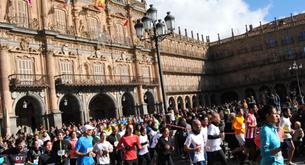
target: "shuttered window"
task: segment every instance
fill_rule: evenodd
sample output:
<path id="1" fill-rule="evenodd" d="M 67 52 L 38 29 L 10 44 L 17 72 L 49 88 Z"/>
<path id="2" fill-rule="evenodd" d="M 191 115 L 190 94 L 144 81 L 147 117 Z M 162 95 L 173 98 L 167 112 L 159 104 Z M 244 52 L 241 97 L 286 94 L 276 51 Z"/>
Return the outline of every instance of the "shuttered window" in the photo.
<path id="1" fill-rule="evenodd" d="M 66 16 L 65 11 L 59 9 L 55 9 L 54 13 L 55 19 L 55 29 L 61 32 L 66 32 Z"/>
<path id="2" fill-rule="evenodd" d="M 73 65 L 71 61 L 60 61 L 60 72 L 62 75 L 63 80 L 61 80 L 65 83 L 72 83 L 73 81 Z"/>
<path id="3" fill-rule="evenodd" d="M 17 5 L 17 15 L 16 22 L 18 26 L 24 27 L 28 27 L 29 23 L 28 10 L 28 5 L 26 1 L 24 0 L 18 0 Z"/>
<path id="4" fill-rule="evenodd" d="M 102 83 L 104 82 L 105 78 L 104 64 L 94 64 L 93 67 L 94 78 L 95 82 Z"/>
<path id="5" fill-rule="evenodd" d="M 34 72 L 33 61 L 32 59 L 27 59 L 25 58 L 21 59 L 17 59 L 17 66 L 18 78 L 24 86 L 25 85 L 31 85 L 29 84 L 33 83 L 33 81 L 34 75 L 33 77 Z"/>

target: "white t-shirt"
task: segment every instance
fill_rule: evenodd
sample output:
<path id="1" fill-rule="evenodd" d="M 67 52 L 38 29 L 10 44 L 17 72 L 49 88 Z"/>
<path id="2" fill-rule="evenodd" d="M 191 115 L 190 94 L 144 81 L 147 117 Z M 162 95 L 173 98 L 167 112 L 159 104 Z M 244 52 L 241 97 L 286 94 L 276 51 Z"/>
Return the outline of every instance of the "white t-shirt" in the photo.
<path id="1" fill-rule="evenodd" d="M 149 152 L 148 148 L 149 144 L 148 136 L 146 135 L 144 136 L 140 135 L 139 138 L 141 145 L 143 143 L 147 143 L 144 145 L 142 145 L 142 149 L 139 151 L 139 155 L 144 155 Z"/>
<path id="2" fill-rule="evenodd" d="M 198 152 L 194 151 L 194 158 L 192 159 L 192 163 L 196 163 L 202 161 L 206 160 L 205 159 L 204 148 L 205 144 L 204 146 L 204 136 L 203 131 L 202 129 L 198 135 L 197 135 L 192 132 L 188 135 L 184 144 L 185 146 L 189 147 L 194 148 L 198 146 L 201 146 L 201 150 Z"/>
<path id="3" fill-rule="evenodd" d="M 221 138 L 216 138 L 218 139 L 209 139 L 207 140 L 206 149 L 207 152 L 212 152 L 216 151 L 221 150 L 221 147 L 220 146 L 222 142 Z M 208 129 L 207 134 L 210 135 L 214 136 L 216 135 L 220 135 L 220 132 L 219 127 L 215 126 L 214 124 L 210 124 L 208 127 Z"/>
<path id="4" fill-rule="evenodd" d="M 290 135 L 291 129 L 291 123 L 290 119 L 283 116 L 282 116 L 280 120 L 280 126 L 284 131 L 284 139 L 287 139 L 292 138 L 291 133 Z"/>
<path id="5" fill-rule="evenodd" d="M 97 155 L 97 164 L 110 164 L 110 160 L 109 153 L 105 155 L 103 155 L 103 151 L 113 152 L 111 151 L 113 151 L 113 147 L 108 141 L 103 141 L 105 142 L 101 143 L 102 142 L 95 144 L 93 150 Z"/>
<path id="6" fill-rule="evenodd" d="M 151 143 L 150 148 L 154 149 L 155 148 L 157 144 L 159 139 L 162 135 L 159 131 L 153 138 Z"/>
<path id="7" fill-rule="evenodd" d="M 204 142 L 206 145 L 207 141 L 208 129 L 208 127 L 202 127 L 202 130 L 201 130 L 203 134 L 204 138 Z"/>

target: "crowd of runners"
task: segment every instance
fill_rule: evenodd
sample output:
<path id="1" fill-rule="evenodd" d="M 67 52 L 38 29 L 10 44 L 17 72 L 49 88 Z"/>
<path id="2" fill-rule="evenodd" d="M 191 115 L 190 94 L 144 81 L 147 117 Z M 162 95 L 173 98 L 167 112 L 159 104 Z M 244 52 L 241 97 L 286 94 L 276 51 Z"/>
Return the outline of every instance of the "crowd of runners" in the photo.
<path id="1" fill-rule="evenodd" d="M 43 127 L 33 132 L 22 126 L 16 135 L 4 137 L 0 140 L 0 164 L 9 164 L 22 165 L 26 164 L 39 165 L 49 165 L 53 164 L 60 165 L 91 165 L 95 164 L 102 165 L 156 165 L 176 165 L 175 160 L 185 160 L 188 164 L 201 165 L 212 165 L 218 163 L 225 165 L 233 160 L 242 164 L 260 164 L 264 165 L 279 164 L 284 164 L 284 157 L 286 164 L 294 165 L 293 160 L 304 155 L 305 151 L 303 141 L 304 133 L 302 128 L 305 124 L 305 106 L 289 99 L 280 105 L 271 98 L 265 106 L 259 105 L 253 98 L 233 102 L 218 106 L 179 110 L 169 109 L 167 114 L 154 114 L 139 116 L 122 117 L 118 119 L 93 119 L 83 125 L 74 124 L 64 125 L 60 128 L 52 128 L 48 131 Z"/>

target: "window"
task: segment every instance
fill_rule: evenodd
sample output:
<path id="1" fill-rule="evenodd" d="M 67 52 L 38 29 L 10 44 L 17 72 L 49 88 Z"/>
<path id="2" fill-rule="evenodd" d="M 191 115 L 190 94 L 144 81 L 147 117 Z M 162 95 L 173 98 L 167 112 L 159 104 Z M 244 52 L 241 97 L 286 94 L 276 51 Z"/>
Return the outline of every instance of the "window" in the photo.
<path id="1" fill-rule="evenodd" d="M 299 33 L 299 41 L 304 41 L 305 39 L 305 31 L 303 31 Z"/>
<path id="2" fill-rule="evenodd" d="M 130 79 L 129 74 L 129 66 L 127 65 L 118 65 L 118 68 L 117 66 L 116 71 L 117 79 L 122 81 L 122 83 L 128 83 L 129 81 L 129 77 Z"/>
<path id="3" fill-rule="evenodd" d="M 93 65 L 93 67 L 94 81 L 100 83 L 104 82 L 105 78 L 104 64 L 96 63 Z"/>
<path id="4" fill-rule="evenodd" d="M 266 43 L 267 43 L 267 48 L 273 48 L 277 46 L 277 40 L 275 38 L 271 38 L 269 39 L 268 39 Z"/>
<path id="5" fill-rule="evenodd" d="M 33 60 L 28 58 L 24 58 L 22 59 L 17 59 L 17 66 L 18 78 L 24 86 L 25 85 L 29 85 L 33 83 L 33 76 L 34 78 L 33 74 L 34 72 L 33 64 Z"/>
<path id="6" fill-rule="evenodd" d="M 98 34 L 99 24 L 98 26 L 98 21 L 97 19 L 92 17 L 88 17 L 87 22 L 88 27 L 88 31 L 90 38 L 95 39 L 99 36 Z"/>
<path id="7" fill-rule="evenodd" d="M 60 31 L 61 32 L 66 32 L 66 16 L 65 11 L 59 9 L 55 9 L 54 16 L 55 14 L 55 29 Z"/>
<path id="8" fill-rule="evenodd" d="M 294 57 L 294 50 L 292 48 L 288 48 L 286 51 L 287 60 L 288 59 L 293 59 Z"/>
<path id="9" fill-rule="evenodd" d="M 144 83 L 150 83 L 152 81 L 151 78 L 150 74 L 150 70 L 149 66 L 143 66 L 141 67 L 142 73 L 142 75 Z"/>
<path id="10" fill-rule="evenodd" d="M 285 36 L 284 36 L 282 40 L 282 44 L 285 45 L 293 43 L 293 38 L 291 36 L 287 35 Z"/>
<path id="11" fill-rule="evenodd" d="M 62 75 L 62 79 L 63 83 L 72 83 L 73 79 L 73 65 L 71 61 L 67 61 L 67 60 L 65 61 L 60 61 L 60 74 Z"/>
<path id="12" fill-rule="evenodd" d="M 18 0 L 17 4 L 17 8 L 16 9 L 17 13 L 16 22 L 18 26 L 24 27 L 28 27 L 29 25 L 28 9 L 28 5 L 26 1 L 24 0 Z"/>

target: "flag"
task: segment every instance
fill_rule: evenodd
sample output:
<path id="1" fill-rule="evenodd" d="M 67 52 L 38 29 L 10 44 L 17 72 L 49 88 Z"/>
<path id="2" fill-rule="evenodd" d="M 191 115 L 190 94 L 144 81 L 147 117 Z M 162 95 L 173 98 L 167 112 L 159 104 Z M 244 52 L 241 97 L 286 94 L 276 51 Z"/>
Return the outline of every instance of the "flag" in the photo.
<path id="1" fill-rule="evenodd" d="M 64 8 L 67 9 L 70 3 L 70 0 L 65 0 L 64 4 Z"/>
<path id="2" fill-rule="evenodd" d="M 32 0 L 27 0 L 28 5 L 32 5 Z"/>
<path id="3" fill-rule="evenodd" d="M 100 10 L 101 12 L 105 7 L 105 0 L 96 0 L 96 5 Z"/>
<path id="4" fill-rule="evenodd" d="M 127 27 L 129 22 L 129 21 L 130 20 L 127 19 L 123 20 L 122 25 L 125 27 Z"/>

